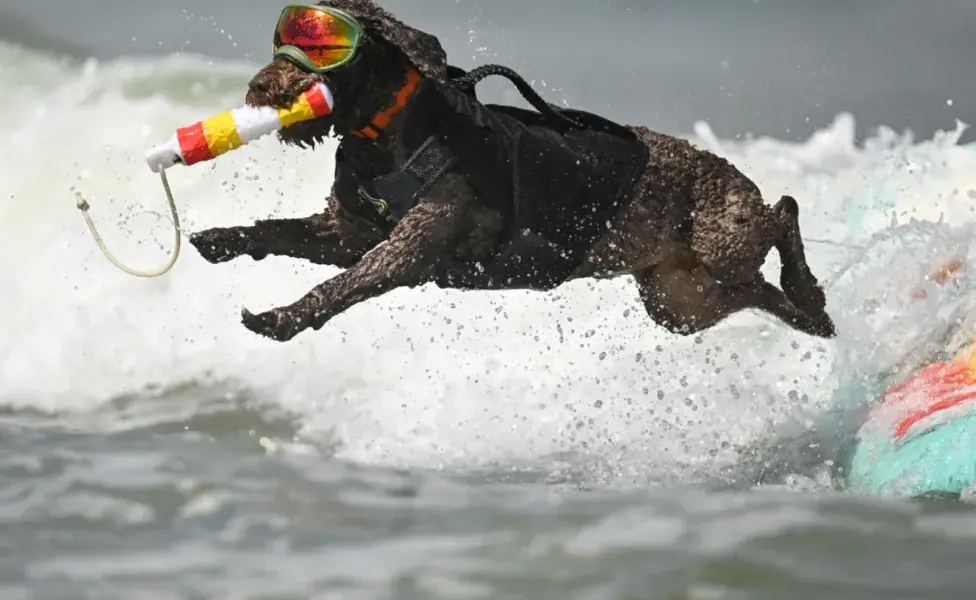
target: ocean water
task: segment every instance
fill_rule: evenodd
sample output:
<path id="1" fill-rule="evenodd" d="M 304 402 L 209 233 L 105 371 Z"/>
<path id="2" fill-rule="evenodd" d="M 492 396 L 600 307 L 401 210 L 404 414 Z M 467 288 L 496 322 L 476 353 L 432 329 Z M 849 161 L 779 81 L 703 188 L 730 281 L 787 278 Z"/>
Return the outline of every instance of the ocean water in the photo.
<path id="1" fill-rule="evenodd" d="M 337 270 L 279 258 L 210 266 L 188 249 L 170 274 L 155 280 L 132 279 L 102 259 L 74 205 L 73 190 L 83 191 L 109 245 L 130 264 L 151 266 L 165 259 L 171 237 L 160 183 L 141 161 L 144 150 L 184 124 L 239 104 L 256 63 L 170 55 L 79 61 L 0 42 L 0 340 L 0 597 L 13 599 L 328 598 L 845 599 L 972 598 L 976 516 L 968 506 L 854 496 L 844 490 L 843 463 L 862 406 L 884 381 L 968 339 L 972 317 L 976 149 L 959 143 L 963 125 L 920 140 L 885 128 L 856 145 L 856 117 L 844 113 L 806 140 L 720 139 L 701 121 L 686 134 L 695 143 L 731 159 L 755 180 L 771 203 L 783 193 L 797 197 L 810 263 L 828 287 L 828 306 L 841 335 L 828 341 L 805 337 L 760 314 L 743 313 L 700 335 L 676 338 L 649 322 L 628 279 L 567 284 L 554 293 L 465 293 L 428 287 L 390 292 L 285 345 L 255 337 L 238 324 L 241 306 L 257 311 L 291 301 Z M 185 231 L 319 210 L 332 178 L 330 147 L 307 153 L 265 139 L 207 165 L 169 171 Z M 958 255 L 968 268 L 946 287 L 925 281 L 931 269 Z M 779 281 L 775 253 L 764 268 L 771 281 Z"/>

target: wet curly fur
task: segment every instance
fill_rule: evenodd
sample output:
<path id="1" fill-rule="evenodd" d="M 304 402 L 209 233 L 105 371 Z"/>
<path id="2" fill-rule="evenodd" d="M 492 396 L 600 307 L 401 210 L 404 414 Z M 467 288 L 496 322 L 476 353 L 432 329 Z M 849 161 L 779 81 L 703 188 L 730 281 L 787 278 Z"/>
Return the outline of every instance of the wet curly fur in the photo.
<path id="1" fill-rule="evenodd" d="M 723 158 L 698 149 L 684 140 L 635 126 L 630 128 L 648 145 L 650 158 L 629 200 L 621 207 L 608 232 L 594 244 L 571 278 L 633 276 L 650 318 L 671 331 L 687 335 L 710 327 L 739 310 L 754 308 L 774 315 L 795 329 L 819 337 L 833 337 L 834 325 L 825 311 L 826 297 L 806 262 L 795 199 L 784 195 L 774 207 L 766 206 L 756 185 Z M 503 218 L 488 208 L 462 174 L 447 173 L 425 194 L 425 198 L 392 228 L 340 209 L 335 187 L 324 212 L 303 218 L 261 220 L 253 225 L 210 229 L 191 235 L 191 242 L 206 260 L 216 263 L 247 255 L 259 260 L 272 253 L 346 268 L 292 304 L 255 315 L 243 310 L 243 325 L 258 333 L 283 342 L 310 327 L 316 330 L 349 307 L 398 287 L 428 284 L 467 289 L 506 289 L 506 283 L 484 268 L 500 250 Z M 355 62 L 323 77 L 335 94 L 334 114 L 290 127 L 279 134 L 282 142 L 313 147 L 333 132 L 340 135 L 363 126 L 388 103 L 411 67 L 427 78 L 443 81 L 447 75 L 447 57 L 436 37 L 407 26 L 369 0 L 330 0 L 319 3 L 343 10 L 359 19 L 368 36 Z M 249 105 L 289 106 L 317 77 L 282 59 L 276 59 L 255 74 L 246 97 Z M 370 149 L 357 146 L 341 150 L 341 159 L 366 170 L 388 172 L 402 165 L 409 155 L 402 141 L 404 123 L 409 120 L 412 106 L 409 102 Z M 774 246 L 782 258 L 781 290 L 766 282 L 758 270 Z"/>

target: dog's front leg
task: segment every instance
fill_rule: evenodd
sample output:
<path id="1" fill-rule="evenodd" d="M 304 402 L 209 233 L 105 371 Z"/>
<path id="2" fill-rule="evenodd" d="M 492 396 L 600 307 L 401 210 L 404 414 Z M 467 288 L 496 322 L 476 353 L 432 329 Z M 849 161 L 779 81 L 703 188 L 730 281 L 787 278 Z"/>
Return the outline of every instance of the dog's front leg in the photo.
<path id="1" fill-rule="evenodd" d="M 456 238 L 460 224 L 460 207 L 453 203 L 423 202 L 410 211 L 393 231 L 388 241 L 369 252 L 355 265 L 333 278 L 317 286 L 295 303 L 255 315 L 243 309 L 242 322 L 251 331 L 279 341 L 286 341 L 308 328 L 319 329 L 329 320 L 357 303 L 379 296 L 397 287 L 421 284 L 429 275 L 433 264 L 441 257 L 449 243 Z"/>
<path id="2" fill-rule="evenodd" d="M 219 227 L 193 233 L 189 239 L 204 259 L 212 263 L 223 263 L 245 255 L 259 261 L 270 255 L 286 256 L 345 268 L 353 264 L 384 238 L 384 232 L 370 222 L 354 215 L 340 213 L 338 199 L 329 198 L 328 208 L 325 212 L 302 218 L 257 220 L 253 226 Z"/>

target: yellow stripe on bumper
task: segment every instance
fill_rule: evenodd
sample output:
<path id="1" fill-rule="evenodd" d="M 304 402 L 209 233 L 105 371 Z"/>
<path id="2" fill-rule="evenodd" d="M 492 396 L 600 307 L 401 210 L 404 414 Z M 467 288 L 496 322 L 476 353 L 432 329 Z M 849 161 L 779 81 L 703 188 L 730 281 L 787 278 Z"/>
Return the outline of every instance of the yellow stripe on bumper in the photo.
<path id="1" fill-rule="evenodd" d="M 214 157 L 235 149 L 244 145 L 239 135 L 232 113 L 228 111 L 207 119 L 203 123 L 204 130 L 209 149 Z"/>
<path id="2" fill-rule="evenodd" d="M 306 94 L 302 94 L 296 102 L 288 108 L 278 110 L 279 119 L 283 127 L 288 127 L 298 122 L 313 119 L 316 115 L 310 104 Z"/>

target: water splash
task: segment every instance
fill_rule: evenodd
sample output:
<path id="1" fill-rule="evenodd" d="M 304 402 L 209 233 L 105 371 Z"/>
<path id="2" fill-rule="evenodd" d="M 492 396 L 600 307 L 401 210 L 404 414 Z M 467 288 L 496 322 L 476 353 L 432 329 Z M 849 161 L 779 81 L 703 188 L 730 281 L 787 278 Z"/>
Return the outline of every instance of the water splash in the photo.
<path id="1" fill-rule="evenodd" d="M 150 282 L 122 275 L 100 257 L 75 210 L 70 190 L 77 185 L 91 197 L 108 243 L 133 262 L 157 263 L 168 236 L 166 224 L 137 213 L 162 207 L 156 180 L 141 161 L 144 148 L 178 126 L 240 102 L 240 91 L 255 64 L 213 64 L 192 57 L 70 63 L 0 45 L 0 86 L 11 91 L 0 98 L 0 167 L 0 224 L 5 252 L 0 257 L 0 404 L 45 411 L 90 410 L 145 388 L 232 380 L 266 402 L 300 415 L 302 436 L 336 438 L 339 457 L 370 463 L 459 468 L 505 465 L 514 468 L 574 468 L 589 478 L 624 484 L 723 477 L 742 460 L 739 450 L 788 427 L 810 428 L 837 406 L 841 391 L 924 352 L 959 330 L 958 318 L 969 314 L 970 280 L 932 290 L 923 302 L 905 297 L 945 255 L 958 254 L 972 262 L 972 215 L 976 185 L 976 150 L 956 145 L 962 126 L 926 142 L 884 131 L 860 149 L 853 143 L 853 116 L 844 115 L 804 144 L 768 140 L 720 141 L 699 123 L 693 141 L 729 158 L 758 183 L 769 201 L 788 193 L 800 200 L 803 234 L 842 245 L 807 243 L 813 269 L 830 285 L 828 305 L 842 334 L 831 342 L 808 338 L 755 313 L 744 313 L 701 335 L 679 339 L 653 325 L 640 307 L 631 281 L 576 282 L 547 295 L 521 292 L 465 293 L 428 287 L 394 292 L 350 310 L 323 329 L 282 345 L 253 336 L 238 324 L 240 308 L 263 309 L 291 301 L 337 270 L 278 258 L 211 266 L 189 251 L 170 275 Z M 265 139 L 208 166 L 175 171 L 171 180 L 188 230 L 319 210 L 332 181 L 331 147 L 308 153 Z M 773 254 L 765 266 L 768 278 L 778 282 L 778 258 Z"/>

